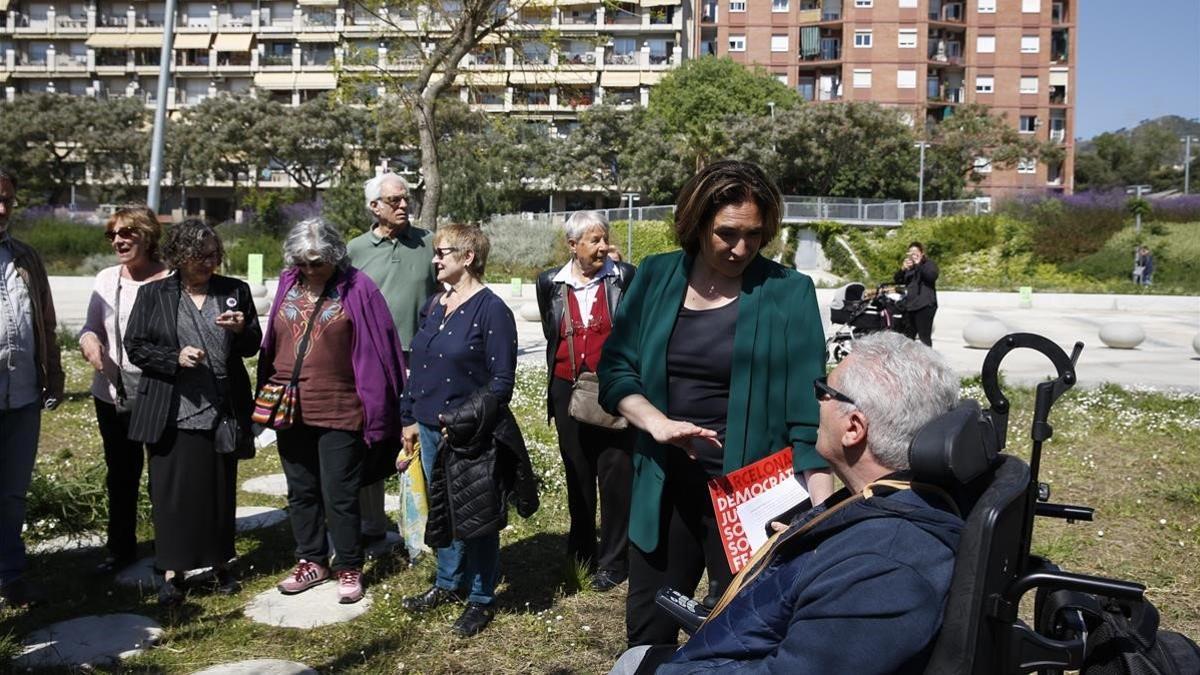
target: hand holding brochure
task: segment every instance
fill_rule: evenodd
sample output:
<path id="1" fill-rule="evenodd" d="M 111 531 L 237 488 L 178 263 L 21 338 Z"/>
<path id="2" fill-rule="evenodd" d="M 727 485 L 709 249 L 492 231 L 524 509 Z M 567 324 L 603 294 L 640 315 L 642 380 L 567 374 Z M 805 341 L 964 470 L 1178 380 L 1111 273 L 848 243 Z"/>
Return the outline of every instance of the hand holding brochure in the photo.
<path id="1" fill-rule="evenodd" d="M 808 492 L 802 480 L 794 477 L 792 448 L 786 448 L 754 463 L 721 477 L 709 480 L 709 490 L 724 550 L 731 570 L 736 573 L 749 561 L 751 557 L 767 540 L 766 528 L 771 520 L 808 498 Z"/>

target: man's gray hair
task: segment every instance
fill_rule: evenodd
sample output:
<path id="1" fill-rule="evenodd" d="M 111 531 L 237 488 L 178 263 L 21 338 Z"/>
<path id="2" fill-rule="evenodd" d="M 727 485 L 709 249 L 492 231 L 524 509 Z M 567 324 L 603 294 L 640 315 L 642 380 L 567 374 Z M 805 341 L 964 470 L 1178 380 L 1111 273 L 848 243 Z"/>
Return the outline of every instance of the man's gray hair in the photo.
<path id="1" fill-rule="evenodd" d="M 298 262 L 306 259 L 315 252 L 320 259 L 344 270 L 349 264 L 347 248 L 340 231 L 332 224 L 319 217 L 300 221 L 291 228 L 283 244 L 283 261 L 286 266 L 293 267 Z"/>
<path id="2" fill-rule="evenodd" d="M 852 352 L 839 369 L 837 389 L 854 400 L 855 404 L 839 403 L 846 408 L 857 407 L 868 419 L 867 447 L 881 465 L 896 471 L 909 469 L 908 448 L 917 431 L 931 420 L 953 408 L 959 400 L 960 381 L 944 357 L 920 342 L 894 332 L 879 332 L 854 341 Z"/>
<path id="3" fill-rule="evenodd" d="M 388 172 L 380 174 L 366 181 L 363 186 L 364 190 L 365 204 L 366 209 L 371 212 L 370 204 L 374 201 L 378 201 L 381 197 L 382 189 L 383 185 L 388 182 L 397 182 L 404 187 L 407 191 L 412 192 L 407 180 L 398 174 Z"/>
<path id="4" fill-rule="evenodd" d="M 598 225 L 602 227 L 607 235 L 609 231 L 609 223 L 607 218 L 602 212 L 594 210 L 575 211 L 565 222 L 564 229 L 567 240 L 578 241 L 588 229 Z"/>

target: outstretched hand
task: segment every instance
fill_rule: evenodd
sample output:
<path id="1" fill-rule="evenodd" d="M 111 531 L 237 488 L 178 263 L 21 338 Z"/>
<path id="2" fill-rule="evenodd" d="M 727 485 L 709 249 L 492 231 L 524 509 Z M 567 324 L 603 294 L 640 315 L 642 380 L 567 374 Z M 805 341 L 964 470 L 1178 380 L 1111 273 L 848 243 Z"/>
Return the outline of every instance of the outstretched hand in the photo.
<path id="1" fill-rule="evenodd" d="M 664 417 L 651 425 L 647 430 L 657 443 L 677 446 L 683 450 L 693 459 L 697 459 L 698 449 L 708 445 L 718 448 L 722 447 L 717 432 L 688 422 L 671 419 Z"/>

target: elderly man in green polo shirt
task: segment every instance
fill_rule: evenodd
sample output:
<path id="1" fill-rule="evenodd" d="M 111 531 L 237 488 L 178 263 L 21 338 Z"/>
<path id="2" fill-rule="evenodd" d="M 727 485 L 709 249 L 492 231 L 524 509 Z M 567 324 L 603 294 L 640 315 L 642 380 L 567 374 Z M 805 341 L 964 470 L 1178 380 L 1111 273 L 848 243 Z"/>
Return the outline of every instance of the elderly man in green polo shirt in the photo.
<path id="1" fill-rule="evenodd" d="M 368 275 L 381 290 L 387 302 L 406 356 L 409 352 L 411 340 L 417 329 L 419 311 L 426 299 L 437 290 L 436 276 L 433 267 L 433 234 L 410 223 L 409 212 L 411 198 L 407 182 L 397 174 L 385 173 L 368 180 L 364 185 L 364 194 L 367 208 L 376 220 L 373 228 L 347 243 L 350 263 Z M 382 481 L 360 490 L 360 504 L 364 542 L 368 545 L 385 538 L 388 522 L 384 507 L 384 485 Z"/>

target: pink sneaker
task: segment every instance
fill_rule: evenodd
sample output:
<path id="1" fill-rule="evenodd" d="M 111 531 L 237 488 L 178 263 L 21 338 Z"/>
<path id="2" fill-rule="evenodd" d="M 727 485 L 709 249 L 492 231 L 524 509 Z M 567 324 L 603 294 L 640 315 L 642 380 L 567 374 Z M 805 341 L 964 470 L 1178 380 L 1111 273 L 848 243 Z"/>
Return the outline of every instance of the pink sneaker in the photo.
<path id="1" fill-rule="evenodd" d="M 361 576 L 361 571 L 357 569 L 344 569 L 337 572 L 338 582 L 338 593 L 339 603 L 344 604 L 351 604 L 360 601 L 364 596 L 362 581 Z"/>
<path id="2" fill-rule="evenodd" d="M 321 565 L 301 559 L 285 579 L 277 585 L 277 590 L 286 595 L 291 595 L 303 592 L 330 579 L 330 574 L 328 569 Z"/>

